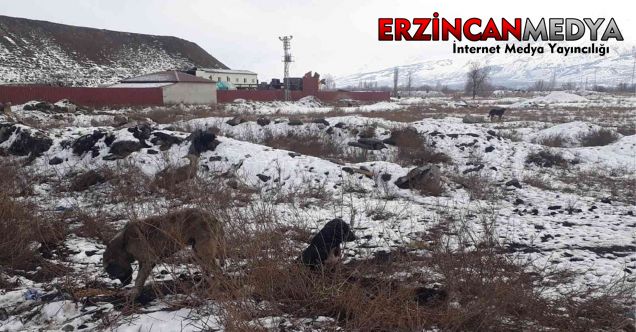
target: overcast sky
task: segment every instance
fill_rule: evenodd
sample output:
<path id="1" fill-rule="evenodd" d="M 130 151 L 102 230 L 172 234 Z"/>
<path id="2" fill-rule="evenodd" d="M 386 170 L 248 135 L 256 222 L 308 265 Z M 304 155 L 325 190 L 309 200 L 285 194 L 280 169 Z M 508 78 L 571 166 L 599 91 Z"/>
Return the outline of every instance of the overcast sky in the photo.
<path id="1" fill-rule="evenodd" d="M 0 0 L 0 14 L 4 15 L 45 20 L 59 23 L 139 33 L 176 36 L 195 42 L 219 60 L 234 69 L 246 69 L 256 71 L 262 81 L 282 76 L 282 44 L 277 37 L 283 35 L 293 34 L 292 53 L 296 61 L 291 68 L 291 75 L 298 76 L 309 70 L 338 75 L 353 73 L 368 69 L 379 69 L 395 65 L 449 56 L 449 45 L 421 42 L 378 42 L 377 37 L 377 21 L 379 17 L 431 17 L 436 10 L 444 18 L 504 18 L 527 17 L 538 20 L 543 17 L 607 18 L 614 17 L 627 42 L 634 43 L 636 32 L 633 4 L 628 1 L 575 1 L 570 5 L 563 1 L 446 1 L 443 5 L 438 1 L 412 0 L 387 1 L 383 0 L 283 0 L 271 1 L 249 0 L 34 0 Z"/>

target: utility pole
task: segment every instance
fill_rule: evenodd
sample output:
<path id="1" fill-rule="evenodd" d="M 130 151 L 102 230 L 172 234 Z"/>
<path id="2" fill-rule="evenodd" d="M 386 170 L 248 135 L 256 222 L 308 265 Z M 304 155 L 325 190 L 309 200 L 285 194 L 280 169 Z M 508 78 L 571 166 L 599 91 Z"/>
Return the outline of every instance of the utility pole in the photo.
<path id="1" fill-rule="evenodd" d="M 283 59 L 284 65 L 284 97 L 285 101 L 290 101 L 290 91 L 289 68 L 292 61 L 293 63 L 292 57 L 290 51 L 290 42 L 293 37 L 291 35 L 287 36 L 279 37 L 279 38 L 283 43 L 284 55 Z"/>
<path id="2" fill-rule="evenodd" d="M 394 86 L 393 91 L 394 97 L 398 98 L 398 83 L 399 71 L 398 67 L 395 67 L 394 70 Z"/>

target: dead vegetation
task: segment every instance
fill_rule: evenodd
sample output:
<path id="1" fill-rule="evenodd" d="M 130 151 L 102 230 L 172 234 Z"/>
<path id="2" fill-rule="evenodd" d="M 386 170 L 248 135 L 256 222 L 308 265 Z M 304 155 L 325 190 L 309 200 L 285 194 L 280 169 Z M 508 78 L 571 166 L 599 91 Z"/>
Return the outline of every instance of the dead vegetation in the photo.
<path id="1" fill-rule="evenodd" d="M 221 320 L 226 328 L 237 331 L 267 330 L 267 326 L 259 319 L 265 317 L 331 317 L 323 328 L 333 329 L 337 326 L 345 330 L 362 331 L 408 331 L 430 329 L 457 331 L 477 330 L 500 331 L 519 329 L 592 330 L 596 329 L 617 330 L 628 327 L 631 321 L 622 314 L 628 310 L 624 305 L 630 302 L 632 289 L 619 283 L 600 295 L 593 296 L 591 290 L 578 290 L 551 297 L 544 296 L 543 290 L 566 281 L 560 271 L 540 270 L 528 263 L 502 254 L 507 249 L 492 241 L 492 235 L 472 236 L 473 245 L 451 249 L 438 234 L 429 239 L 431 255 L 421 256 L 404 248 L 378 254 L 363 260 L 352 261 L 334 270 L 312 272 L 297 264 L 294 259 L 308 236 L 293 229 L 277 227 L 275 222 L 262 224 L 257 232 L 233 230 L 230 234 L 237 234 L 230 242 L 240 241 L 243 245 L 230 252 L 232 259 L 243 262 L 244 276 L 217 280 L 224 287 L 208 289 L 206 296 L 216 298 L 224 307 Z M 246 225 L 240 218 L 232 221 L 232 225 Z"/>
<path id="2" fill-rule="evenodd" d="M 440 163 L 449 164 L 452 162 L 451 158 L 447 155 L 441 152 L 437 151 L 434 147 L 429 144 L 424 136 L 420 135 L 416 129 L 412 127 L 406 127 L 392 130 L 390 139 L 397 147 L 396 162 L 403 166 L 434 164 Z"/>
<path id="3" fill-rule="evenodd" d="M 40 210 L 35 204 L 25 200 L 21 200 L 5 192 L 0 192 L 0 266 L 15 270 L 32 271 L 46 263 L 42 258 L 51 256 L 65 238 L 68 231 L 66 225 L 50 212 Z"/>
<path id="4" fill-rule="evenodd" d="M 278 149 L 287 150 L 301 154 L 322 158 L 339 163 L 348 162 L 356 163 L 375 159 L 372 152 L 362 149 L 347 146 L 340 143 L 327 134 L 315 132 L 308 132 L 299 134 L 295 134 L 291 132 L 285 135 L 274 135 L 270 131 L 261 142 L 261 144 Z"/>
<path id="5" fill-rule="evenodd" d="M 570 163 L 562 155 L 562 154 L 556 151 L 545 149 L 547 150 L 541 150 L 536 152 L 532 152 L 527 155 L 525 162 L 528 164 L 534 164 L 538 166 L 547 168 L 554 167 L 567 168 Z"/>
<path id="6" fill-rule="evenodd" d="M 591 147 L 589 146 L 604 146 L 613 143 L 619 139 L 617 133 L 609 129 L 603 128 L 599 128 L 601 129 L 591 131 L 580 135 L 579 138 L 581 146 Z"/>
<path id="7" fill-rule="evenodd" d="M 551 135 L 535 140 L 535 143 L 550 147 L 563 147 L 567 146 L 567 140 L 563 135 L 556 134 L 552 135 Z"/>
<path id="8" fill-rule="evenodd" d="M 457 170 L 453 172 L 449 172 L 447 175 L 454 183 L 458 185 L 458 188 L 464 189 L 468 193 L 471 200 L 480 200 L 491 201 L 502 197 L 499 186 L 483 172 L 472 172 L 467 174 L 463 174 Z"/>
<path id="9" fill-rule="evenodd" d="M 134 120 L 138 120 L 145 121 L 147 118 L 159 124 L 168 124 L 180 121 L 185 121 L 197 118 L 214 117 L 222 117 L 227 115 L 222 106 L 223 105 L 211 105 L 191 107 L 186 107 L 182 105 L 158 107 L 154 107 L 147 111 L 128 112 L 133 116 L 129 117 Z"/>
<path id="10" fill-rule="evenodd" d="M 611 198 L 611 200 L 623 202 L 634 205 L 636 202 L 636 178 L 633 173 L 633 170 L 626 169 L 622 170 L 615 170 L 608 172 L 599 168 L 598 170 L 586 170 L 570 172 L 564 172 L 558 175 L 557 179 L 567 185 L 562 188 L 562 191 L 583 194 L 581 193 L 600 198 Z"/>
<path id="11" fill-rule="evenodd" d="M 224 274 L 200 275 L 195 272 L 169 272 L 171 281 L 155 280 L 147 289 L 168 308 L 196 307 L 198 312 L 219 315 L 223 326 L 228 330 L 239 331 L 266 330 L 263 317 L 327 317 L 331 319 L 320 323 L 325 330 L 339 328 L 356 331 L 407 331 L 433 329 L 461 331 L 470 330 L 505 331 L 520 328 L 529 330 L 547 328 L 558 330 L 618 330 L 629 325 L 623 305 L 630 302 L 629 289 L 619 287 L 593 294 L 589 291 L 570 292 L 554 298 L 545 296 L 542 290 L 561 281 L 551 271 L 539 270 L 506 254 L 507 249 L 492 240 L 493 236 L 471 237 L 475 241 L 458 247 L 447 246 L 443 234 L 457 234 L 446 224 L 439 225 L 447 231 L 424 234 L 429 254 L 421 255 L 414 246 L 403 245 L 391 251 L 349 261 L 334 270 L 315 273 L 298 264 L 295 260 L 311 235 L 305 228 L 286 226 L 280 222 L 272 201 L 266 198 L 235 200 L 242 187 L 231 188 L 225 185 L 226 179 L 220 177 L 205 183 L 198 179 L 174 189 L 173 197 L 182 204 L 194 205 L 212 212 L 225 221 L 227 243 L 236 244 L 228 247 L 229 264 Z M 111 222 L 120 218 L 105 211 L 94 213 L 70 212 L 62 218 L 33 214 L 34 209 L 20 205 L 8 198 L 4 200 L 0 221 L 9 220 L 11 226 L 26 225 L 18 233 L 24 236 L 0 240 L 11 248 L 27 248 L 24 252 L 4 251 L 9 256 L 0 256 L 4 267 L 7 257 L 14 261 L 26 262 L 25 257 L 35 257 L 28 242 L 53 243 L 63 237 L 52 239 L 33 237 L 60 233 L 50 229 L 50 221 L 60 219 L 79 226 L 72 231 L 77 236 L 107 241 L 115 230 Z M 138 185 L 148 181 L 135 165 L 125 165 L 113 171 L 107 182 L 117 202 L 134 205 L 142 202 L 139 196 L 150 195 L 149 201 L 157 194 Z M 87 280 L 80 284 L 69 284 L 62 287 L 79 300 L 93 297 L 114 298 L 114 290 L 108 286 Z M 101 327 L 116 326 L 118 320 L 126 319 L 127 314 L 103 315 Z M 325 197 L 319 187 L 295 206 L 302 206 L 309 201 L 324 202 Z M 465 183 L 475 190 L 491 187 L 483 179 L 467 175 L 471 180 Z M 165 265 L 180 266 L 191 262 L 177 257 Z M 70 275 L 69 271 L 47 267 L 59 275 Z M 135 313 L 135 308 L 124 308 L 124 312 Z M 34 224 L 33 220 L 46 220 L 48 223 Z M 206 281 L 197 287 L 195 282 L 202 278 Z M 290 320 L 291 326 L 303 324 Z M 2 227 L 0 234 L 7 234 Z"/>

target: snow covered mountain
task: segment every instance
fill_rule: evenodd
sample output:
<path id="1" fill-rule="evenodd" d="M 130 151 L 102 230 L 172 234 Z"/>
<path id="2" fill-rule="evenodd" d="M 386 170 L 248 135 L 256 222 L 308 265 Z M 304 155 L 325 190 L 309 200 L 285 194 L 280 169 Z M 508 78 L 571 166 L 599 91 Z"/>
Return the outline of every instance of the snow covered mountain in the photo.
<path id="1" fill-rule="evenodd" d="M 634 53 L 632 45 L 616 45 L 610 46 L 610 52 L 603 56 L 596 54 L 585 55 L 581 54 L 567 55 L 551 54 L 548 46 L 544 44 L 545 52 L 534 56 L 527 54 L 515 55 L 503 54 L 480 55 L 473 57 L 454 56 L 438 60 L 422 60 L 404 65 L 398 65 L 400 85 L 406 84 L 408 74 L 410 71 L 413 86 L 425 84 L 434 86 L 438 83 L 452 87 L 463 86 L 469 62 L 476 60 L 491 67 L 491 84 L 509 87 L 523 87 L 528 86 L 539 80 L 550 81 L 554 74 L 558 84 L 569 82 L 577 84 L 584 84 L 588 80 L 588 86 L 595 84 L 615 85 L 622 82 L 631 83 L 634 61 Z M 336 78 L 337 87 L 357 87 L 364 83 L 377 82 L 377 86 L 393 86 L 393 79 L 394 67 L 373 71 L 357 73 Z"/>
<path id="2" fill-rule="evenodd" d="M 56 83 L 61 82 L 67 85 L 76 85 L 91 86 L 114 83 L 124 78 L 162 70 L 187 68 L 191 67 L 228 68 L 196 44 L 176 37 L 146 35 L 72 26 L 41 21 L 9 17 L 0 15 L 0 83 Z"/>

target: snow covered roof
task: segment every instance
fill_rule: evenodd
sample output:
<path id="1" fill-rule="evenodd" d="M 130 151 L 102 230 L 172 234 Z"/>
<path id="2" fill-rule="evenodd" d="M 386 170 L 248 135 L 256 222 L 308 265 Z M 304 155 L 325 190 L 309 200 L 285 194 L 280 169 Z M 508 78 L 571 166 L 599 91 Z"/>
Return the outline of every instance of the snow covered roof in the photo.
<path id="1" fill-rule="evenodd" d="M 257 75 L 257 73 L 247 70 L 238 70 L 226 69 L 206 68 L 199 68 L 196 70 L 204 71 L 210 73 L 234 74 L 236 74 Z"/>
<path id="2" fill-rule="evenodd" d="M 185 73 L 173 70 L 167 71 L 153 73 L 135 77 L 126 79 L 121 81 L 121 83 L 177 83 L 181 82 L 196 83 L 215 83 L 215 81 L 209 80 Z"/>

